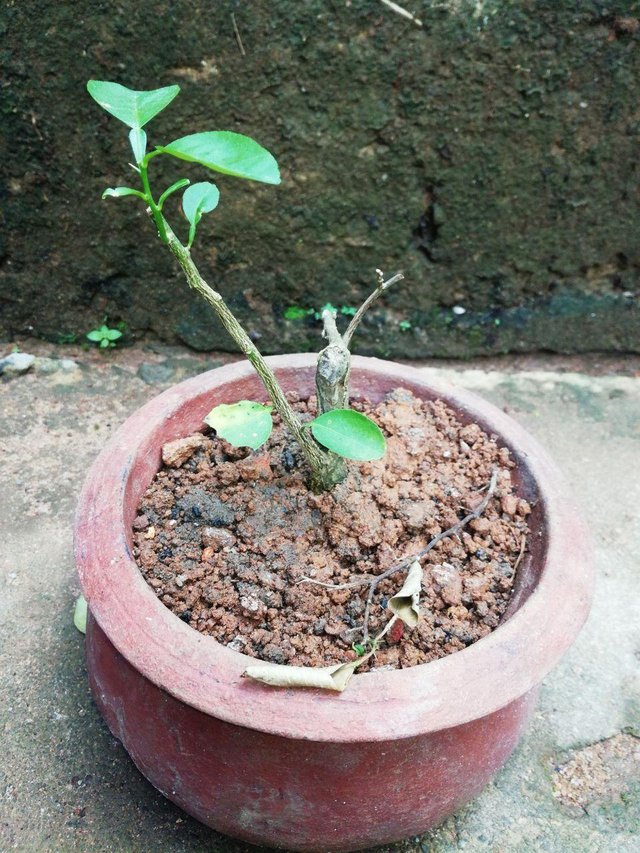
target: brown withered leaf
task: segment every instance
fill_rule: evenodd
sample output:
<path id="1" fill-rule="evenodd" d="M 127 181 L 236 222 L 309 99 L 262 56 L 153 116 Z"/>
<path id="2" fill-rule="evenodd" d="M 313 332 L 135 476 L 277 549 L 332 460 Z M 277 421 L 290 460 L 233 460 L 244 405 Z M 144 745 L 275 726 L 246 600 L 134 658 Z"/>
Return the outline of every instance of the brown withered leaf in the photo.
<path id="1" fill-rule="evenodd" d="M 423 572 L 420 562 L 416 560 L 411 565 L 403 586 L 399 592 L 388 600 L 388 608 L 405 623 L 408 627 L 413 628 L 417 626 L 420 616 L 419 602 Z"/>
<path id="2" fill-rule="evenodd" d="M 265 684 L 278 687 L 303 687 L 324 689 L 342 692 L 358 666 L 371 657 L 372 652 L 351 661 L 326 667 L 302 667 L 274 664 L 265 664 L 248 667 L 242 675 Z"/>

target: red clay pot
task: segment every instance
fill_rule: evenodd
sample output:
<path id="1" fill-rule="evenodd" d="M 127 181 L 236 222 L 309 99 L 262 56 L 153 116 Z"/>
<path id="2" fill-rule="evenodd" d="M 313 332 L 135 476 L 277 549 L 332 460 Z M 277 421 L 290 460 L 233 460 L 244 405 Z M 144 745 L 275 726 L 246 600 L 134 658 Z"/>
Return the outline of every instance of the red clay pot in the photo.
<path id="1" fill-rule="evenodd" d="M 588 533 L 575 511 L 556 468 L 536 442 L 505 414 L 472 394 L 428 381 L 415 369 L 373 359 L 355 357 L 351 377 L 352 393 L 376 402 L 394 387 L 406 387 L 422 398 L 443 398 L 465 422 L 475 421 L 509 447 L 516 461 L 520 494 L 534 504 L 530 552 L 520 566 L 512 601 L 502 624 L 488 636 L 464 650 L 434 662 L 404 670 L 356 674 L 343 694 L 270 688 L 240 677 L 251 659 L 197 633 L 163 606 L 143 579 L 131 555 L 131 525 L 140 497 L 159 468 L 162 444 L 201 428 L 204 415 L 217 403 L 266 398 L 261 385 L 247 361 L 226 366 L 188 380 L 158 396 L 126 421 L 93 464 L 82 493 L 76 523 L 76 554 L 82 586 L 91 612 L 87 628 L 87 663 L 93 696 L 112 733 L 120 739 L 140 770 L 156 788 L 194 817 L 218 830 L 253 843 L 299 850 L 350 851 L 389 842 L 426 831 L 476 795 L 512 752 L 532 710 L 540 682 L 573 641 L 588 613 L 592 587 L 591 552 Z M 294 355 L 269 358 L 285 390 L 314 393 L 314 355 Z"/>

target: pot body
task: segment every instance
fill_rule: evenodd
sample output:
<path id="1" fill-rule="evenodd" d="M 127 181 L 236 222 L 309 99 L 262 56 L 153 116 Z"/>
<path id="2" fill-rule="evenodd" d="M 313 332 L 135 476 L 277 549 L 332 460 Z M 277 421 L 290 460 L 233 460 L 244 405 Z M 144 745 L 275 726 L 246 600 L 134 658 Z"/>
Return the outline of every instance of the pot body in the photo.
<path id="1" fill-rule="evenodd" d="M 133 415 L 107 446 L 89 474 L 76 519 L 76 552 L 80 575 L 91 613 L 87 628 L 87 663 L 93 696 L 113 734 L 120 739 L 142 773 L 167 797 L 210 827 L 250 842 L 294 850 L 355 850 L 397 840 L 429 829 L 476 795 L 512 752 L 531 712 L 540 681 L 574 638 L 588 612 L 592 584 L 589 539 L 552 464 L 534 441 L 502 413 L 472 395 L 429 384 L 418 371 L 372 359 L 353 358 L 352 393 L 376 400 L 400 385 L 426 398 L 444 398 L 463 421 L 474 420 L 498 436 L 516 458 L 518 490 L 534 505 L 530 551 L 520 567 L 512 601 L 502 624 L 487 638 L 447 658 L 407 670 L 355 675 L 343 694 L 267 688 L 240 677 L 249 659 L 190 629 L 160 603 L 142 579 L 130 555 L 131 525 L 140 497 L 159 467 L 162 443 L 199 428 L 204 414 L 216 403 L 265 398 L 250 367 L 243 363 L 218 369 L 172 388 Z M 270 359 L 285 389 L 313 394 L 313 356 L 289 356 Z"/>
<path id="2" fill-rule="evenodd" d="M 468 723 L 420 736 L 393 740 L 393 720 L 389 727 L 389 740 L 333 743 L 282 737 L 230 724 L 181 702 L 142 677 L 114 647 L 92 617 L 87 626 L 87 663 L 93 696 L 113 735 L 121 741 L 140 771 L 163 794 L 195 818 L 217 830 L 252 843 L 302 851 L 349 851 L 372 847 L 425 832 L 477 795 L 512 752 L 535 704 L 536 688 L 498 711 Z"/>

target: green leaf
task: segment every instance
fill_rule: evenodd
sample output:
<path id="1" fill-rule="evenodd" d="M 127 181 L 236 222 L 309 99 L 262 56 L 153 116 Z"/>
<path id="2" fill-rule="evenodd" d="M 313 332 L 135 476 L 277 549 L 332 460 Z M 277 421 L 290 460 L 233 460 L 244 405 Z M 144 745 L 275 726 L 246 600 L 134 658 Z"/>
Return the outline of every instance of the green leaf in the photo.
<path id="1" fill-rule="evenodd" d="M 201 182 L 193 185 L 188 188 L 183 195 L 182 207 L 185 215 L 190 224 L 188 244 L 189 249 L 192 245 L 194 240 L 197 225 L 200 220 L 203 213 L 212 211 L 217 206 L 220 194 L 216 186 L 209 182 Z"/>
<path id="2" fill-rule="evenodd" d="M 100 342 L 99 346 L 102 348 L 106 348 L 110 346 L 110 342 L 109 341 L 106 337 L 103 337 L 100 341 Z"/>
<path id="3" fill-rule="evenodd" d="M 82 633 L 86 634 L 87 608 L 87 603 L 83 595 L 80 595 L 76 601 L 74 611 L 74 615 L 73 619 L 75 627 Z"/>
<path id="4" fill-rule="evenodd" d="M 203 213 L 210 212 L 215 209 L 218 204 L 220 195 L 218 188 L 212 183 L 208 182 L 200 182 L 188 187 L 183 194 L 182 204 L 184 215 L 191 224 L 197 224 Z"/>
<path id="5" fill-rule="evenodd" d="M 104 337 L 109 341 L 114 341 L 122 337 L 122 332 L 116 329 L 111 329 L 107 328 L 104 333 Z"/>
<path id="6" fill-rule="evenodd" d="M 312 433 L 318 442 L 340 456 L 359 461 L 369 461 L 381 458 L 385 451 L 385 439 L 379 427 L 371 420 L 361 413 L 348 409 L 337 409 L 325 413 L 311 421 L 310 426 Z"/>
<path id="7" fill-rule="evenodd" d="M 132 188 L 126 187 L 118 187 L 112 188 L 105 189 L 102 195 L 102 199 L 110 197 L 136 196 L 145 200 L 145 197 L 143 193 Z"/>
<path id="8" fill-rule="evenodd" d="M 99 342 L 103 340 L 104 334 L 101 330 L 91 330 L 86 336 L 89 340 L 95 342 Z"/>
<path id="9" fill-rule="evenodd" d="M 212 131 L 188 135 L 158 148 L 163 152 L 183 160 L 199 163 L 215 171 L 225 174 L 272 184 L 280 184 L 280 178 L 277 162 L 271 154 L 251 138 L 231 131 Z"/>
<path id="10" fill-rule="evenodd" d="M 158 204 L 158 208 L 162 209 L 164 203 L 169 196 L 176 191 L 190 184 L 190 180 L 185 178 L 177 181 L 173 184 L 166 190 L 162 194 L 159 199 Z"/>
<path id="11" fill-rule="evenodd" d="M 313 313 L 313 309 L 306 309 L 296 306 L 289 306 L 284 312 L 284 318 L 288 320 L 297 320 L 306 317 L 309 313 Z"/>
<path id="12" fill-rule="evenodd" d="M 272 430 L 271 407 L 250 401 L 241 401 L 232 405 L 223 404 L 216 406 L 204 419 L 205 423 L 214 429 L 218 435 L 236 447 L 248 447 L 255 449 L 262 445 L 268 438 Z"/>
<path id="13" fill-rule="evenodd" d="M 133 128 L 129 134 L 129 139 L 136 163 L 140 163 L 143 159 L 145 155 L 147 142 L 147 135 L 145 131 L 140 128 Z"/>
<path id="14" fill-rule="evenodd" d="M 116 83 L 104 81 L 90 80 L 87 84 L 88 91 L 92 98 L 108 112 L 133 129 L 140 129 L 166 107 L 176 96 L 181 89 L 176 85 L 153 90 L 141 91 L 135 91 Z"/>

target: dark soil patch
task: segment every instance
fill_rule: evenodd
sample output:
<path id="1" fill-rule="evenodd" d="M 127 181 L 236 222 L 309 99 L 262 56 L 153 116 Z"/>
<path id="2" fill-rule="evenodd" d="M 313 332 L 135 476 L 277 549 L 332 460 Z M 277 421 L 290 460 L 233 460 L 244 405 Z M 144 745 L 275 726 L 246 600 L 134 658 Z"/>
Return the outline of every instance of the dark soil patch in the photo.
<path id="1" fill-rule="evenodd" d="M 507 450 L 475 425 L 462 425 L 445 403 L 420 401 L 407 391 L 398 389 L 376 408 L 354 400 L 352 406 L 372 416 L 386 434 L 388 447 L 384 460 L 351 465 L 350 477 L 330 494 L 315 495 L 306 488 L 299 452 L 277 422 L 268 444 L 259 451 L 237 450 L 212 434 L 196 436 L 168 451 L 172 464 L 163 466 L 144 496 L 134 526 L 134 554 L 144 576 L 162 602 L 195 629 L 239 651 L 269 662 L 319 666 L 353 659 L 352 642 L 359 642 L 368 587 L 336 591 L 300 581 L 303 575 L 325 583 L 341 584 L 364 575 L 377 575 L 401 559 L 415 553 L 478 505 L 495 466 L 499 467 L 498 487 L 483 516 L 471 522 L 459 536 L 443 540 L 425 557 L 421 617 L 417 629 L 390 632 L 372 663 L 372 667 L 405 667 L 427 662 L 464 648 L 496 628 L 508 604 L 531 507 L 515 493 L 510 477 L 514 464 Z M 379 584 L 371 613 L 370 633 L 376 635 L 388 621 L 387 599 L 403 585 L 403 572 Z M 315 400 L 293 401 L 302 413 L 315 411 Z"/>

